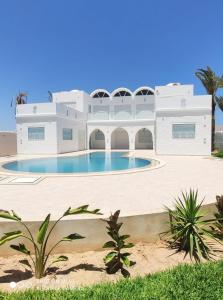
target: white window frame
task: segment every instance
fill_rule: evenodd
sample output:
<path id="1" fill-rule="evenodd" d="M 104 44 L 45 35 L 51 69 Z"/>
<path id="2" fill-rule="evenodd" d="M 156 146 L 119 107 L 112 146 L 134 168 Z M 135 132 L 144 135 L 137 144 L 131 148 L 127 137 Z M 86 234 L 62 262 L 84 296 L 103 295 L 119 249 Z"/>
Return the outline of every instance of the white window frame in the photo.
<path id="1" fill-rule="evenodd" d="M 63 128 L 62 132 L 62 136 L 63 140 L 69 141 L 73 140 L 73 129 L 71 128 Z"/>
<path id="2" fill-rule="evenodd" d="M 43 126 L 31 126 L 29 127 L 28 128 L 28 141 L 38 141 L 45 140 L 45 127 Z M 37 131 L 40 129 L 44 130 L 42 132 L 42 133 Z M 34 132 L 30 132 L 30 131 L 34 129 Z M 36 129 L 36 133 L 35 131 Z"/>
<path id="3" fill-rule="evenodd" d="M 196 124 L 194 123 L 173 123 L 172 126 L 172 138 L 175 139 L 195 139 L 196 133 Z M 175 131 L 174 133 L 174 126 L 190 126 L 194 128 L 193 131 L 189 131 L 187 132 L 186 130 L 182 130 L 177 132 Z"/>

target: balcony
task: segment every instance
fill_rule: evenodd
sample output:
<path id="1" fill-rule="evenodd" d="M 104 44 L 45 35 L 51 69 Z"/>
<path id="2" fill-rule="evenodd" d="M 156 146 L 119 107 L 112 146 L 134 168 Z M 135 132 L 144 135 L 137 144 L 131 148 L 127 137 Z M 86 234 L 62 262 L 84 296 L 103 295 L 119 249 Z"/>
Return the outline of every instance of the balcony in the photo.
<path id="1" fill-rule="evenodd" d="M 32 103 L 34 104 L 30 104 L 18 105 L 16 109 L 16 117 L 18 118 L 31 117 L 46 117 L 55 116 L 68 118 L 73 119 L 84 119 L 84 114 L 66 105 L 59 103 Z"/>

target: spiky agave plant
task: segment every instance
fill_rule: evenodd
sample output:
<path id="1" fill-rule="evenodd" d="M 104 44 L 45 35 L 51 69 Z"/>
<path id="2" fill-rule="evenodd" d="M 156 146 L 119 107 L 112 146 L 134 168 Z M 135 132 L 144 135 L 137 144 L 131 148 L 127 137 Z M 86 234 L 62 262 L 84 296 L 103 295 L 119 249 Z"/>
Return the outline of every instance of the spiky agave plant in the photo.
<path id="1" fill-rule="evenodd" d="M 118 223 L 119 213 L 120 215 L 120 210 L 117 210 L 113 215 L 112 213 L 108 220 L 104 221 L 107 222 L 108 226 L 106 227 L 108 231 L 108 235 L 113 239 L 104 244 L 103 248 L 113 248 L 113 250 L 107 254 L 104 258 L 104 262 L 106 266 L 106 270 L 108 274 L 113 274 L 121 270 L 122 275 L 125 277 L 129 277 L 130 273 L 124 268 L 130 266 L 134 264 L 135 263 L 129 260 L 130 253 L 126 252 L 122 252 L 123 249 L 130 248 L 134 246 L 134 244 L 132 243 L 126 243 L 126 240 L 131 236 L 129 235 L 122 235 L 119 233 L 121 226 L 122 228 L 123 223 Z"/>
<path id="2" fill-rule="evenodd" d="M 210 243 L 210 239 L 215 239 L 213 232 L 209 226 L 213 223 L 214 219 L 207 219 L 207 217 L 201 210 L 203 200 L 198 203 L 198 192 L 190 189 L 189 193 L 185 192 L 184 194 L 182 191 L 182 198 L 178 197 L 175 201 L 173 210 L 167 208 L 170 218 L 170 230 L 164 233 L 168 235 L 168 240 L 170 248 L 176 249 L 176 252 L 185 251 L 185 256 L 189 254 L 191 259 L 200 262 L 202 258 L 208 260 L 212 258 L 214 254 Z"/>
<path id="3" fill-rule="evenodd" d="M 6 233 L 0 238 L 0 246 L 8 242 L 17 238 L 22 238 L 29 241 L 33 248 L 33 255 L 31 254 L 31 250 L 26 247 L 24 243 L 19 243 L 18 245 L 12 244 L 10 246 L 11 248 L 28 256 L 30 259 L 20 260 L 20 264 L 21 263 L 30 268 L 38 279 L 44 277 L 49 267 L 48 262 L 50 255 L 53 251 L 60 243 L 65 242 L 70 242 L 74 240 L 83 239 L 84 237 L 77 233 L 72 233 L 56 242 L 51 248 L 52 249 L 47 250 L 47 246 L 50 238 L 56 226 L 60 221 L 64 217 L 72 215 L 85 214 L 101 214 L 99 209 L 91 210 L 88 209 L 88 204 L 80 207 L 71 209 L 71 207 L 66 210 L 62 216 L 58 219 L 50 227 L 50 215 L 49 213 L 40 226 L 35 237 L 34 235 L 24 221 L 13 211 L 0 210 L 0 218 L 4 218 L 6 219 L 15 221 L 24 228 L 24 231 L 18 230 Z M 61 255 L 54 260 L 50 265 L 50 266 L 55 263 L 68 260 L 68 256 Z"/>

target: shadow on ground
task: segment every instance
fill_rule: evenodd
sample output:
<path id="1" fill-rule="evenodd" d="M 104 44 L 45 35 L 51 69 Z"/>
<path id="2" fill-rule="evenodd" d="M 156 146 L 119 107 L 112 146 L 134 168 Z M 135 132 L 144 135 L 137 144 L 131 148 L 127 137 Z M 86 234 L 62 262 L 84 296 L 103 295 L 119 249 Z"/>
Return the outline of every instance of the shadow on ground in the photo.
<path id="1" fill-rule="evenodd" d="M 8 283 L 14 281 L 14 282 L 18 282 L 24 280 L 30 279 L 33 275 L 31 271 L 27 270 L 23 271 L 14 269 L 9 269 L 11 270 L 5 270 L 4 272 L 6 275 L 1 276 L 0 279 L 0 283 Z"/>
<path id="2" fill-rule="evenodd" d="M 51 273 L 51 274 L 54 273 L 57 275 L 66 275 L 72 272 L 77 272 L 79 270 L 93 271 L 98 272 L 103 272 L 104 270 L 104 268 L 97 267 L 92 264 L 83 263 L 78 265 L 77 265 L 70 268 L 64 270 L 60 270 L 60 268 L 56 267 L 55 267 L 48 269 L 48 274 Z"/>

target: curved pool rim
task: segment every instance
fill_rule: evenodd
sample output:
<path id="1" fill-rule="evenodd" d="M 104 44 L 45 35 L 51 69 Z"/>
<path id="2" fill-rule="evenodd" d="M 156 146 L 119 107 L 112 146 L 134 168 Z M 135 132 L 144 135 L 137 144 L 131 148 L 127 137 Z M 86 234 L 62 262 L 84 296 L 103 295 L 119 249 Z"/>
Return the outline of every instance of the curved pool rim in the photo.
<path id="1" fill-rule="evenodd" d="M 4 176 L 24 176 L 59 177 L 75 177 L 96 176 L 111 175 L 128 174 L 140 172 L 149 171 L 163 167 L 167 163 L 156 158 L 144 155 L 139 155 L 141 154 L 134 151 L 128 150 L 112 150 L 108 151 L 98 150 L 87 150 L 82 152 L 64 153 L 56 155 L 42 155 L 38 156 L 36 155 L 30 158 L 23 158 L 18 157 L 17 159 L 4 161 L 0 165 L 0 174 Z M 9 164 L 20 161 L 29 161 L 41 159 L 69 157 L 75 157 L 90 154 L 98 152 L 106 152 L 111 153 L 118 152 L 122 152 L 124 156 L 129 157 L 133 157 L 137 159 L 145 160 L 151 162 L 144 166 L 118 170 L 94 172 L 81 172 L 65 173 L 41 172 L 19 171 L 11 170 L 4 167 Z"/>

